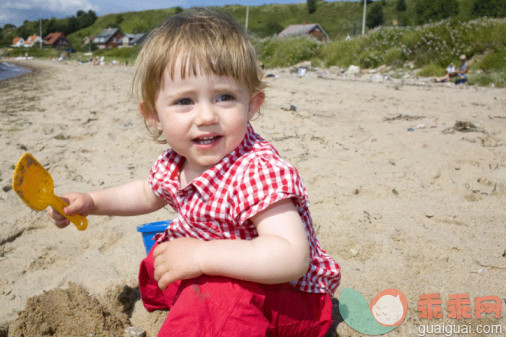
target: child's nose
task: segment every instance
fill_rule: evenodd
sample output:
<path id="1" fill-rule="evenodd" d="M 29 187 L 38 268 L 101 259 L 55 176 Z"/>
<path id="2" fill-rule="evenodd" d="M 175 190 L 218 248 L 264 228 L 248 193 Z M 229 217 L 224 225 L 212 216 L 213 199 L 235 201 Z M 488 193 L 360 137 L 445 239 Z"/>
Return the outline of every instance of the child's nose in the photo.
<path id="1" fill-rule="evenodd" d="M 218 116 L 212 104 L 211 104 L 206 103 L 201 105 L 199 112 L 196 119 L 196 123 L 200 125 L 205 125 L 217 123 L 218 119 Z"/>

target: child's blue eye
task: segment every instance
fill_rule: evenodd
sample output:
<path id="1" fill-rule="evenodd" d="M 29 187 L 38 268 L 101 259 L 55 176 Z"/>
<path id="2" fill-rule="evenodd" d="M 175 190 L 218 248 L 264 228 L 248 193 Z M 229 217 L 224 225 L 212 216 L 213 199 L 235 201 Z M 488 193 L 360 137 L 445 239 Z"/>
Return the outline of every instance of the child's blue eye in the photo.
<path id="1" fill-rule="evenodd" d="M 222 102 L 229 101 L 233 100 L 235 98 L 231 95 L 227 94 L 223 94 L 219 96 L 217 100 L 218 102 Z"/>
<path id="2" fill-rule="evenodd" d="M 182 98 L 184 99 L 180 99 L 175 103 L 178 105 L 191 105 L 193 103 L 191 99 L 187 98 Z"/>

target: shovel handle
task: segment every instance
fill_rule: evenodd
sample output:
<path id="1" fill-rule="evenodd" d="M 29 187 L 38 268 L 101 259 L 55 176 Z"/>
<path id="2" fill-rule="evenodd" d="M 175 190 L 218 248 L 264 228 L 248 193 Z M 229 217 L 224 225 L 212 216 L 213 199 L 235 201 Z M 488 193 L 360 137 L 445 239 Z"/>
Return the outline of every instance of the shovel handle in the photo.
<path id="1" fill-rule="evenodd" d="M 51 206 L 63 216 L 76 225 L 77 229 L 81 231 L 85 230 L 87 227 L 87 218 L 78 214 L 68 215 L 64 213 L 64 207 L 68 206 L 68 205 L 64 200 L 59 197 L 55 195 L 54 196 L 53 200 L 52 198 Z"/>

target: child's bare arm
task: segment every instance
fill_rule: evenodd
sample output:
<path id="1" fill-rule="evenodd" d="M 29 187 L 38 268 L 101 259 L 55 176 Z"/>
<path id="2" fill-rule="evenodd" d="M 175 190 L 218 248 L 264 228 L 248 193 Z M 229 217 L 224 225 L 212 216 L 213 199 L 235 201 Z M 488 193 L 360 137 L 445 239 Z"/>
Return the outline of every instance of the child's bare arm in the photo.
<path id="1" fill-rule="evenodd" d="M 95 205 L 94 211 L 89 214 L 104 215 L 130 216 L 149 213 L 158 210 L 167 204 L 164 200 L 156 196 L 146 180 L 137 180 L 125 184 L 98 191 L 93 191 L 89 193 L 93 200 Z"/>
<path id="2" fill-rule="evenodd" d="M 65 213 L 70 215 L 78 213 L 85 216 L 90 214 L 103 215 L 123 215 L 123 216 L 144 214 L 155 211 L 166 205 L 165 201 L 154 194 L 147 181 L 136 180 L 129 183 L 106 189 L 95 191 L 88 193 L 69 193 L 62 196 L 69 205 L 64 209 Z M 70 222 L 52 208 L 49 208 L 49 215 L 52 221 L 59 227 L 66 227 Z"/>
<path id="3" fill-rule="evenodd" d="M 165 289 L 168 284 L 176 280 L 196 277 L 202 274 L 223 276 L 266 284 L 274 284 L 287 282 L 298 279 L 307 272 L 309 265 L 309 245 L 304 226 L 300 217 L 291 200 L 287 199 L 276 203 L 251 219 L 256 224 L 259 237 L 252 240 L 216 240 L 207 242 L 189 238 L 177 239 L 159 245 L 154 251 L 155 261 L 155 277 L 158 281 L 161 288 Z"/>

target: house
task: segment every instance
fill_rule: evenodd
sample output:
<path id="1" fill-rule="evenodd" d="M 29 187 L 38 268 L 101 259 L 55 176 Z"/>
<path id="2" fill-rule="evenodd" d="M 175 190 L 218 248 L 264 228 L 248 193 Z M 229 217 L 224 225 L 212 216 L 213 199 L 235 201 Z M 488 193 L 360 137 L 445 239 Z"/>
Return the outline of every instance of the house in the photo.
<path id="1" fill-rule="evenodd" d="M 122 46 L 125 47 L 132 46 L 136 46 L 142 44 L 147 35 L 148 34 L 124 34 L 122 38 Z"/>
<path id="2" fill-rule="evenodd" d="M 122 43 L 122 34 L 119 29 L 115 28 L 107 28 L 102 31 L 99 35 L 95 36 L 93 43 L 95 43 L 99 49 L 108 48 L 115 48 Z"/>
<path id="3" fill-rule="evenodd" d="M 20 47 L 24 45 L 25 40 L 23 38 L 19 37 L 15 37 L 12 42 L 11 47 Z"/>
<path id="4" fill-rule="evenodd" d="M 37 45 L 35 44 L 42 42 L 42 39 L 37 35 L 31 35 L 25 40 L 24 45 L 24 47 L 32 47 Z"/>
<path id="5" fill-rule="evenodd" d="M 310 24 L 305 23 L 301 24 L 290 25 L 278 34 L 278 37 L 283 38 L 298 36 L 311 36 L 319 40 L 324 42 L 328 42 L 329 38 L 327 34 L 322 27 L 318 24 Z"/>
<path id="6" fill-rule="evenodd" d="M 69 42 L 64 34 L 59 32 L 55 32 L 47 35 L 43 40 L 44 44 L 47 45 L 54 47 L 71 47 L 71 43 Z"/>
<path id="7" fill-rule="evenodd" d="M 81 45 L 81 49 L 82 48 L 87 45 L 89 45 L 93 43 L 94 38 L 93 36 L 89 37 L 91 36 L 85 36 Z"/>

